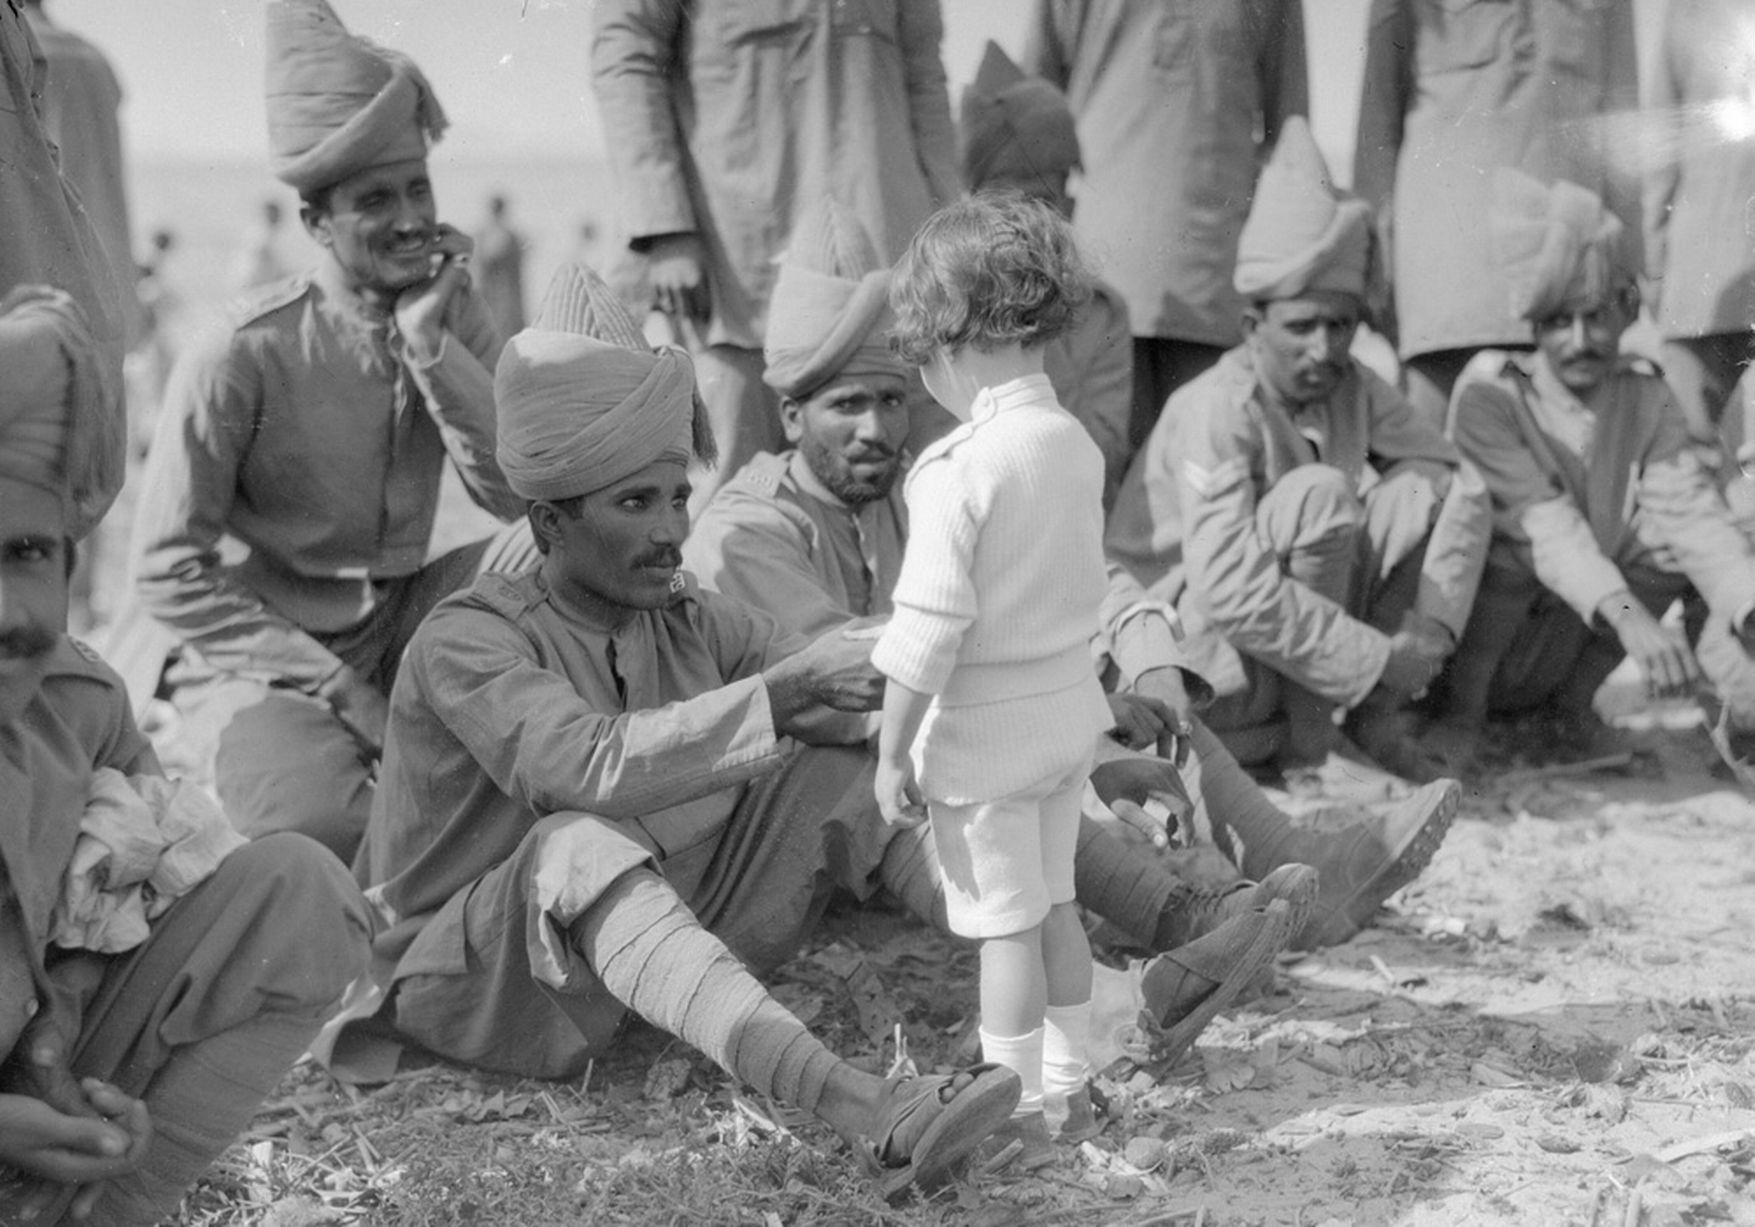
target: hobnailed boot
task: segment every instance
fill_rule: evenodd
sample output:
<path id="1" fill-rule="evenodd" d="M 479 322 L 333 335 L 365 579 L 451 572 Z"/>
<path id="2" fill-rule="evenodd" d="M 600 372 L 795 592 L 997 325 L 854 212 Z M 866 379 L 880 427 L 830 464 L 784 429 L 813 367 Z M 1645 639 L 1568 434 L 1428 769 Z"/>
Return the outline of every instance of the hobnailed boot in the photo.
<path id="1" fill-rule="evenodd" d="M 1216 887 L 1179 889 L 1166 904 L 1155 935 L 1153 949 L 1168 952 L 1206 936 L 1228 921 L 1264 907 L 1276 899 L 1285 900 L 1291 910 L 1294 929 L 1300 929 L 1308 920 L 1320 890 L 1319 872 L 1305 864 L 1293 863 L 1276 868 L 1256 884 L 1245 880 Z"/>
<path id="2" fill-rule="evenodd" d="M 1291 945 L 1296 950 L 1311 950 L 1341 943 L 1369 924 L 1384 900 L 1419 876 L 1443 842 L 1460 804 L 1461 786 L 1454 780 L 1440 780 L 1422 787 L 1385 814 L 1370 817 L 1334 833 L 1292 829 L 1273 850 L 1275 856 L 1313 866 L 1321 876 L 1318 893 L 1308 921 L 1302 925 Z"/>
<path id="3" fill-rule="evenodd" d="M 1277 898 L 1265 907 L 1231 918 L 1202 938 L 1157 957 L 1144 967 L 1141 986 L 1144 1005 L 1139 1024 L 1149 1038 L 1154 1061 L 1167 1066 L 1185 1052 L 1215 1015 L 1228 1006 L 1290 942 L 1295 933 L 1291 905 Z"/>

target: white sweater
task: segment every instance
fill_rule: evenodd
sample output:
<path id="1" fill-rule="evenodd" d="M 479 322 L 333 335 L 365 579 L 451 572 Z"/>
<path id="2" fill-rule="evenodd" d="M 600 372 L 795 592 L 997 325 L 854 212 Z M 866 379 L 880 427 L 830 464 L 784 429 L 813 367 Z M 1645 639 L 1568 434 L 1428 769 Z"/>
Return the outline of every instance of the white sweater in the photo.
<path id="1" fill-rule="evenodd" d="M 1107 585 L 1102 546 L 1103 457 L 1078 422 L 1060 406 L 1046 376 L 1030 376 L 982 391 L 972 407 L 972 420 L 924 450 L 905 485 L 911 531 L 893 599 L 894 613 L 873 654 L 874 665 L 888 677 L 936 699 L 915 749 L 923 788 L 945 801 L 979 801 L 1031 784 L 1085 756 L 1111 719 L 1093 670 L 1091 647 Z"/>

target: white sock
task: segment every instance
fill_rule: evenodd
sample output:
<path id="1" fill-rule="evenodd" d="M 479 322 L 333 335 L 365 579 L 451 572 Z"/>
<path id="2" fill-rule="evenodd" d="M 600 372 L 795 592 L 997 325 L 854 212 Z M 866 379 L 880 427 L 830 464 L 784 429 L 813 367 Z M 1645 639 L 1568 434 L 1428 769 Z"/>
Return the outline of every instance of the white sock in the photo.
<path id="1" fill-rule="evenodd" d="M 1013 1116 L 1043 1111 L 1043 1069 L 1044 1029 L 1040 1027 L 1024 1035 L 1013 1037 L 995 1036 L 982 1027 L 979 1032 L 984 1060 L 998 1064 L 1017 1073 L 1022 1083 L 1022 1095 Z"/>
<path id="2" fill-rule="evenodd" d="M 1091 1001 L 1072 1005 L 1047 1007 L 1043 1032 L 1042 1084 L 1045 1095 L 1053 1099 L 1061 1100 L 1084 1087 L 1089 1076 L 1088 1045 L 1091 1016 Z"/>

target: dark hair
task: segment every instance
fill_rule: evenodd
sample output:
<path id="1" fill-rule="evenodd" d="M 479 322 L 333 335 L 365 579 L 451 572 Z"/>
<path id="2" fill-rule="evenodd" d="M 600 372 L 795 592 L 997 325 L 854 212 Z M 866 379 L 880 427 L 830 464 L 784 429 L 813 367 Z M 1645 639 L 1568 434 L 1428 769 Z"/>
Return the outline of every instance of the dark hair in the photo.
<path id="1" fill-rule="evenodd" d="M 334 185 L 330 184 L 301 193 L 300 198 L 302 206 L 317 215 L 325 215 L 330 211 Z"/>
<path id="2" fill-rule="evenodd" d="M 896 317 L 890 344 L 904 360 L 920 366 L 939 348 L 954 350 L 969 345 L 983 352 L 1014 342 L 1028 348 L 1041 346 L 1070 330 L 1092 293 L 1092 278 L 1077 249 L 1068 223 L 1052 208 L 1014 191 L 982 192 L 933 213 L 915 235 L 894 271 L 889 298 Z"/>
<path id="3" fill-rule="evenodd" d="M 537 525 L 532 513 L 538 502 L 544 502 L 553 507 L 569 520 L 578 520 L 582 513 L 585 495 L 577 495 L 559 499 L 528 500 L 526 504 L 526 516 L 528 520 L 533 542 L 540 554 L 545 555 L 549 552 L 550 544 Z"/>

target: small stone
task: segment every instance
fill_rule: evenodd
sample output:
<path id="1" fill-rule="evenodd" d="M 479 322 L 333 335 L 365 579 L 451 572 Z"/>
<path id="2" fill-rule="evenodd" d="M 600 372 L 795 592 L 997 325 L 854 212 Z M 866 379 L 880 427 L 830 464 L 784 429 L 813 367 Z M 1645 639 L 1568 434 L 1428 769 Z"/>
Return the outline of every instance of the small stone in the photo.
<path id="1" fill-rule="evenodd" d="M 1129 1140 L 1124 1149 L 1124 1158 L 1133 1167 L 1143 1172 L 1152 1171 L 1162 1164 L 1166 1155 L 1166 1147 L 1162 1141 L 1153 1137 L 1137 1136 Z"/>
<path id="2" fill-rule="evenodd" d="M 1143 1180 L 1138 1176 L 1126 1173 L 1112 1173 L 1105 1182 L 1105 1191 L 1111 1198 L 1130 1199 L 1140 1196 L 1144 1191 L 1145 1186 Z"/>

